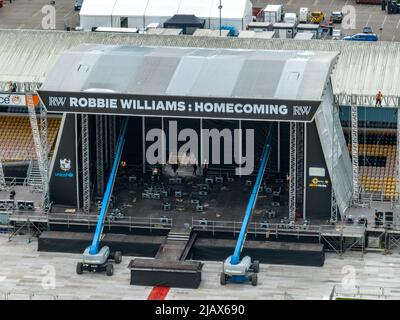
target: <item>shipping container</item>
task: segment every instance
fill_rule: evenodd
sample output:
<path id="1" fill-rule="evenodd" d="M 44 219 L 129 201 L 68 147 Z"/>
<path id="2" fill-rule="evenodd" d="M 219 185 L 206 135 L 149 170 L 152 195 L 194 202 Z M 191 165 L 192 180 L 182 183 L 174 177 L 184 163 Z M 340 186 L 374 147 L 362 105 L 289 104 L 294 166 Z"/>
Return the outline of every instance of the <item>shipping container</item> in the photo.
<path id="1" fill-rule="evenodd" d="M 281 5 L 269 5 L 264 9 L 263 14 L 263 21 L 272 23 L 281 22 L 282 20 L 282 16 L 283 6 Z"/>

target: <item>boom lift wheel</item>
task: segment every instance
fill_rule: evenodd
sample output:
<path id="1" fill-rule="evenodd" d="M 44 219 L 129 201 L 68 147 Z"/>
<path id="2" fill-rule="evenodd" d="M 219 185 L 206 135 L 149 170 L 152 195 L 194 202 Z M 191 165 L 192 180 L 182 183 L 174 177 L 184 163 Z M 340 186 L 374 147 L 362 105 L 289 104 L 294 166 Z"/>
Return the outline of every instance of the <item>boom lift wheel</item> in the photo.
<path id="1" fill-rule="evenodd" d="M 106 272 L 107 276 L 112 276 L 113 274 L 113 265 L 111 264 L 107 264 L 106 268 Z"/>
<path id="2" fill-rule="evenodd" d="M 252 270 L 253 268 L 254 273 L 259 273 L 259 261 L 257 260 L 255 260 L 252 265 Z"/>
<path id="3" fill-rule="evenodd" d="M 116 251 L 114 254 L 114 260 L 116 264 L 120 264 L 122 261 L 122 253 L 120 251 Z"/>
<path id="4" fill-rule="evenodd" d="M 226 277 L 225 273 L 222 272 L 220 276 L 220 284 L 222 285 L 226 285 Z"/>
<path id="5" fill-rule="evenodd" d="M 252 286 L 256 286 L 258 281 L 258 278 L 256 273 L 255 273 L 251 275 L 251 282 Z"/>
<path id="6" fill-rule="evenodd" d="M 79 262 L 78 262 L 76 267 L 76 271 L 78 275 L 81 275 L 83 272 L 83 263 Z"/>

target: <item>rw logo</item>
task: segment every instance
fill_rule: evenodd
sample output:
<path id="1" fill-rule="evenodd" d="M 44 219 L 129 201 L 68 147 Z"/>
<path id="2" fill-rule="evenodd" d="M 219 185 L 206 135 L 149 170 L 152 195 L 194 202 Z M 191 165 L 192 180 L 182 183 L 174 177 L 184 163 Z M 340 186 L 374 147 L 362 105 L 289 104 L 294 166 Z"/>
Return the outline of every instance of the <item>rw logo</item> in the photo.
<path id="1" fill-rule="evenodd" d="M 64 97 L 49 97 L 49 106 L 60 107 L 64 106 L 65 102 L 66 102 L 66 98 Z"/>
<path id="2" fill-rule="evenodd" d="M 293 109 L 293 115 L 294 115 L 298 116 L 309 115 L 309 114 L 311 110 L 311 106 L 294 106 Z"/>

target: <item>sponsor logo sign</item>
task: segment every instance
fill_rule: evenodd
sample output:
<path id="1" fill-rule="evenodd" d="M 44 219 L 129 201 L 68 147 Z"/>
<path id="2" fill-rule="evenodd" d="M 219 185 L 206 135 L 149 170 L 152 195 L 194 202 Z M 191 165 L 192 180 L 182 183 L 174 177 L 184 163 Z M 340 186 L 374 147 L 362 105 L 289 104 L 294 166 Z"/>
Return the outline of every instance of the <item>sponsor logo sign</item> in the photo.
<path id="1" fill-rule="evenodd" d="M 26 104 L 25 95 L 17 94 L 0 94 L 0 106 L 26 106 Z"/>

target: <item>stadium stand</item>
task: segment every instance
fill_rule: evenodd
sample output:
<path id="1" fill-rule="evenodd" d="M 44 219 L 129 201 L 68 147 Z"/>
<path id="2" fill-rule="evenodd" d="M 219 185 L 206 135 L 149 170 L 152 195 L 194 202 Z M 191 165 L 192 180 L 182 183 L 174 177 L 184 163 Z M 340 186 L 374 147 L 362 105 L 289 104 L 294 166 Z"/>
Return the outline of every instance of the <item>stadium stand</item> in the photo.
<path id="1" fill-rule="evenodd" d="M 28 116 L 20 116 L 0 115 L 0 155 L 3 162 L 24 161 L 36 158 L 36 156 L 30 123 Z M 60 118 L 48 118 L 48 139 L 49 151 L 53 148 L 57 135 L 61 120 Z"/>
<path id="2" fill-rule="evenodd" d="M 361 184 L 365 192 L 370 193 L 379 194 L 386 200 L 394 199 L 396 195 L 396 179 L 395 175 L 396 171 L 396 134 L 393 132 L 389 132 L 382 130 L 369 128 L 367 133 L 359 135 L 359 173 Z M 345 135 L 349 151 L 351 155 L 351 140 L 347 132 Z"/>

